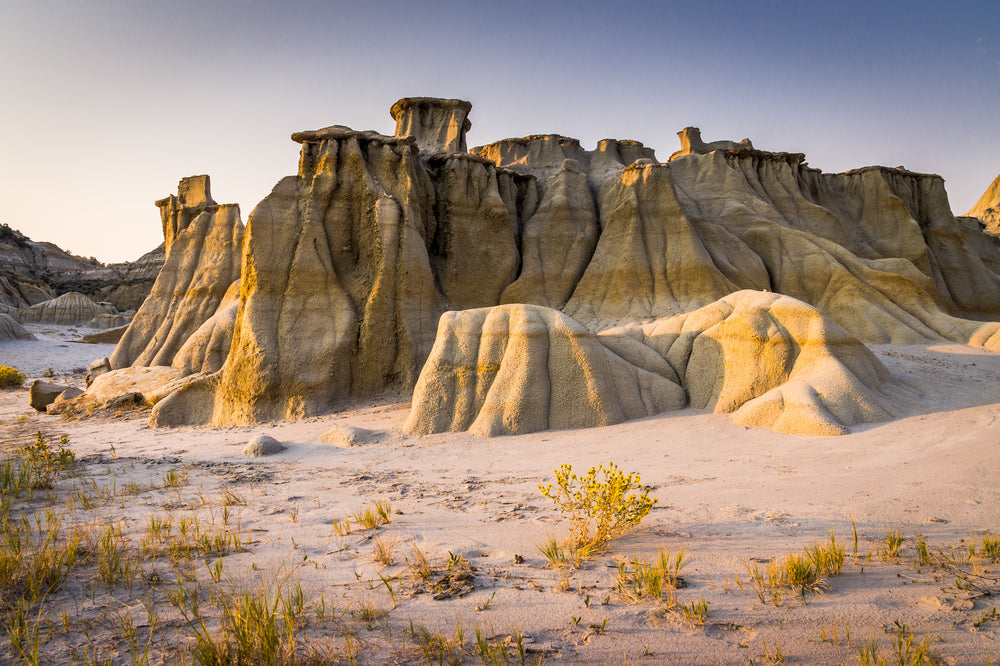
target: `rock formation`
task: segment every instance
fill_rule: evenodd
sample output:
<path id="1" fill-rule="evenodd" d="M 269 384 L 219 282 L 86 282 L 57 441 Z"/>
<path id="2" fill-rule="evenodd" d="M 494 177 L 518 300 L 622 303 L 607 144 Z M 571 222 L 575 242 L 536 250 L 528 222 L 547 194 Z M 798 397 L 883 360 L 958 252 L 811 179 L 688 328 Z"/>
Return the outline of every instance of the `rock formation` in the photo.
<path id="1" fill-rule="evenodd" d="M 390 115 L 396 122 L 395 136 L 402 137 L 413 136 L 421 150 L 432 152 L 440 151 L 453 153 L 466 151 L 466 132 L 471 129 L 471 122 L 467 119 L 472 104 L 464 100 L 429 98 L 404 98 L 397 101 L 390 109 Z"/>
<path id="2" fill-rule="evenodd" d="M 691 154 L 704 154 L 719 150 L 753 149 L 753 145 L 749 138 L 745 138 L 739 142 L 722 140 L 706 143 L 701 139 L 701 130 L 696 127 L 686 127 L 677 133 L 681 144 L 681 149 L 673 153 L 667 161 L 671 161 L 678 157 Z"/>
<path id="3" fill-rule="evenodd" d="M 96 303 L 82 294 L 74 292 L 69 292 L 53 299 L 48 300 L 29 307 L 19 308 L 12 312 L 12 316 L 21 323 L 76 326 L 85 326 L 101 315 L 110 315 L 117 314 L 116 308 L 108 303 Z"/>
<path id="4" fill-rule="evenodd" d="M 51 243 L 33 241 L 6 225 L 0 225 L 0 311 L 10 308 L 26 307 L 71 291 L 79 292 L 98 302 L 109 302 L 120 310 L 137 309 L 149 292 L 163 262 L 162 248 L 149 252 L 137 261 L 105 265 L 92 258 L 86 259 L 69 254 Z"/>
<path id="5" fill-rule="evenodd" d="M 412 411 L 404 429 L 415 434 L 467 430 L 476 435 L 522 434 L 553 428 L 572 428 L 608 425 L 688 405 L 721 413 L 735 412 L 736 421 L 795 434 L 824 435 L 845 433 L 849 425 L 887 420 L 901 411 L 896 401 L 907 393 L 866 347 L 813 307 L 784 295 L 741 290 L 694 312 L 639 325 L 610 329 L 595 336 L 561 312 L 535 306 L 508 306 L 448 313 L 442 317 L 435 346 L 414 390 Z"/>
<path id="6" fill-rule="evenodd" d="M 971 217 L 979 219 L 987 232 L 995 236 L 1000 235 L 1000 176 L 997 176 L 978 201 L 965 215 Z"/>
<path id="7" fill-rule="evenodd" d="M 110 358 L 112 367 L 171 365 L 175 357 L 188 340 L 217 310 L 231 284 L 239 278 L 243 232 L 238 204 L 214 204 L 208 194 L 209 183 L 207 175 L 181 180 L 177 197 L 172 196 L 157 202 L 161 209 L 167 258 L 148 297 L 143 303 Z M 186 367 L 193 367 L 195 361 L 189 358 Z M 193 208 L 184 206 L 187 200 L 193 201 Z"/>
<path id="8" fill-rule="evenodd" d="M 28 331 L 12 317 L 8 314 L 0 312 L 0 341 L 11 340 L 29 340 L 36 339 L 34 335 Z"/>
<path id="9" fill-rule="evenodd" d="M 952 216 L 941 177 L 878 166 L 830 175 L 808 167 L 802 154 L 759 151 L 748 141 L 704 143 L 695 127 L 680 132 L 683 149 L 661 164 L 651 149 L 636 141 L 607 138 L 588 151 L 575 139 L 552 134 L 506 139 L 465 151 L 470 105 L 464 101 L 405 98 L 392 106 L 396 137 L 336 126 L 291 135 L 302 146 L 297 174 L 282 179 L 249 216 L 239 275 L 237 221 L 211 200 L 207 176 L 188 179 L 161 206 L 167 261 L 154 290 L 114 354 L 112 365 L 172 365 L 190 378 L 153 408 L 151 424 L 248 423 L 324 413 L 358 396 L 415 394 L 409 428 L 416 433 L 460 429 L 492 434 L 609 423 L 687 404 L 732 414 L 741 422 L 789 432 L 831 434 L 902 413 L 908 395 L 861 344 L 955 342 L 1000 346 L 1000 306 L 1000 241 L 981 231 L 977 220 Z M 198 247 L 213 232 L 224 260 L 209 260 Z"/>
<path id="10" fill-rule="evenodd" d="M 528 433 L 553 428 L 575 428 L 607 425 L 683 407 L 686 401 L 684 391 L 676 382 L 632 365 L 601 345 L 596 336 L 565 315 L 551 309 L 526 305 L 510 305 L 448 313 L 441 318 L 436 343 L 414 389 L 413 408 L 404 430 L 417 434 L 467 430 L 481 436 Z"/>

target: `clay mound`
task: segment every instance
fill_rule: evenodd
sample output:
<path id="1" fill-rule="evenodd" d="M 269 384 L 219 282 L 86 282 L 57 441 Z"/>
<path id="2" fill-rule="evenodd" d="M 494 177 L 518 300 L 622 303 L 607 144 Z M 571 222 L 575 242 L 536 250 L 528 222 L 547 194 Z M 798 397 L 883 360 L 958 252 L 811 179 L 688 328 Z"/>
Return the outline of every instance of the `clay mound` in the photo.
<path id="1" fill-rule="evenodd" d="M 207 194 L 207 176 L 181 180 L 179 187 L 180 197 L 171 197 L 159 202 L 163 219 L 167 257 L 148 298 L 144 301 L 110 358 L 113 367 L 170 365 L 184 344 L 217 310 L 229 287 L 240 275 L 243 229 L 238 206 L 234 204 L 216 205 Z M 194 201 L 195 206 L 186 206 L 188 200 Z"/>
<path id="2" fill-rule="evenodd" d="M 31 340 L 36 337 L 28 331 L 10 315 L 5 313 L 0 313 L 0 341 L 9 340 Z"/>
<path id="3" fill-rule="evenodd" d="M 801 435 L 845 434 L 852 425 L 884 421 L 902 414 L 899 398 L 909 394 L 863 344 L 813 307 L 790 297 L 769 293 L 742 290 L 691 313 L 592 334 L 576 322 L 554 310 L 537 306 L 515 305 L 448 313 L 442 317 L 435 345 L 415 387 L 412 410 L 404 430 L 417 434 L 467 430 L 479 436 L 521 434 L 553 428 L 571 428 L 607 425 L 684 407 L 689 395 L 691 407 L 733 414 L 738 423 Z"/>
<path id="4" fill-rule="evenodd" d="M 982 223 L 989 234 L 1000 235 L 1000 176 L 998 176 L 987 189 L 975 205 L 965 215 L 968 217 L 978 218 Z"/>
<path id="5" fill-rule="evenodd" d="M 910 395 L 867 348 L 829 317 L 797 299 L 777 294 L 741 290 L 697 311 L 644 325 L 608 330 L 598 337 L 642 366 L 644 362 L 621 349 L 622 338 L 639 342 L 654 350 L 683 380 L 692 406 L 720 413 L 733 413 L 736 422 L 792 434 L 813 435 L 844 434 L 851 425 L 886 421 L 903 413 L 898 399 Z"/>
<path id="6" fill-rule="evenodd" d="M 116 308 L 108 303 L 96 303 L 82 294 L 75 292 L 69 292 L 58 297 L 29 307 L 16 309 L 11 315 L 21 323 L 71 326 L 76 325 L 85 325 L 99 315 L 116 313 Z"/>
<path id="7" fill-rule="evenodd" d="M 467 430 L 478 436 L 521 434 L 550 429 L 577 428 L 607 425 L 683 407 L 687 398 L 678 384 L 626 362 L 600 344 L 597 338 L 571 319 L 552 309 L 527 305 L 512 305 L 444 314 L 441 318 L 434 346 L 414 389 L 413 408 L 403 429 L 416 434 Z"/>

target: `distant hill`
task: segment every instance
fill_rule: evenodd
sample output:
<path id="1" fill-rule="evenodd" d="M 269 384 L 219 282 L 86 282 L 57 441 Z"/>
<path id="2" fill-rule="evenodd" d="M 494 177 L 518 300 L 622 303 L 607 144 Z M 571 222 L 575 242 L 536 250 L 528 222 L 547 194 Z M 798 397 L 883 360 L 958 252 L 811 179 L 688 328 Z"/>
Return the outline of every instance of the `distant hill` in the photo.
<path id="1" fill-rule="evenodd" d="M 104 264 L 93 258 L 83 258 L 64 251 L 53 243 L 35 241 L 7 225 L 0 223 L 0 309 L 32 305 L 57 295 L 71 291 L 81 292 L 98 301 L 110 302 L 121 310 L 137 309 L 148 294 L 163 264 L 165 256 L 162 245 L 132 262 Z"/>

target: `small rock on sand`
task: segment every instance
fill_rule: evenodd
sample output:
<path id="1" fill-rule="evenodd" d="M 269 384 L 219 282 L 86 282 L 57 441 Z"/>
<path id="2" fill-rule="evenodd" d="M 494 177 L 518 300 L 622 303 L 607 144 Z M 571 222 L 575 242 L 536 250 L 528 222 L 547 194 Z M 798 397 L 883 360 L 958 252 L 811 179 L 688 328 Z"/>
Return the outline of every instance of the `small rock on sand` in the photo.
<path id="1" fill-rule="evenodd" d="M 252 437 L 242 451 L 244 455 L 257 457 L 273 455 L 285 450 L 286 446 L 272 437 L 265 435 L 257 435 Z"/>
<path id="2" fill-rule="evenodd" d="M 348 448 L 376 442 L 380 440 L 383 434 L 381 431 L 373 431 L 361 428 L 350 426 L 337 426 L 326 431 L 319 436 L 319 441 L 335 446 L 343 448 Z"/>

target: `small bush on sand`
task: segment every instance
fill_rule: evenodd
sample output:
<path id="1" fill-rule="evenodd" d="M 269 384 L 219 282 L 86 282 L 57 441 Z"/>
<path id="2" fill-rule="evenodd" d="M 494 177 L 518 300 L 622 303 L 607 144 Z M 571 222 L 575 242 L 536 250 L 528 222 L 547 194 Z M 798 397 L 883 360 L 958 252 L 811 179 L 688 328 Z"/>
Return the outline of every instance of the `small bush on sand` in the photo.
<path id="1" fill-rule="evenodd" d="M 557 484 L 538 485 L 542 494 L 552 500 L 561 512 L 568 515 L 571 525 L 571 531 L 567 543 L 588 554 L 602 549 L 609 540 L 621 535 L 630 527 L 639 524 L 658 500 L 649 497 L 650 487 L 642 485 L 638 474 L 623 474 L 613 462 L 609 462 L 606 468 L 602 463 L 581 476 L 572 472 L 572 465 L 566 464 L 555 470 Z"/>
<path id="2" fill-rule="evenodd" d="M 26 378 L 25 374 L 12 367 L 4 365 L 0 365 L 0 388 L 14 388 L 19 387 L 22 385 Z"/>

